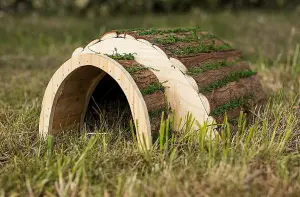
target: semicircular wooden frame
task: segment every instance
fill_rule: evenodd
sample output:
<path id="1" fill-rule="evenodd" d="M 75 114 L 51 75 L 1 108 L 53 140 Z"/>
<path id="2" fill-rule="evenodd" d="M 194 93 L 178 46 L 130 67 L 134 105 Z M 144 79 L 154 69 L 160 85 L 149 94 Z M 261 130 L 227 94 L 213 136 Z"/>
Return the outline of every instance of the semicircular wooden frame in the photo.
<path id="1" fill-rule="evenodd" d="M 87 54 L 74 55 L 58 69 L 52 77 L 46 89 L 43 100 L 40 118 L 39 131 L 40 135 L 44 137 L 48 134 L 56 134 L 53 125 L 60 126 L 61 120 L 69 122 L 68 124 L 77 121 L 77 125 L 81 127 L 85 116 L 86 109 L 88 105 L 91 95 L 99 81 L 104 75 L 102 74 L 108 74 L 117 82 L 124 93 L 130 106 L 131 111 L 136 127 L 137 136 L 140 146 L 147 148 L 150 148 L 152 143 L 150 122 L 147 108 L 145 102 L 141 93 L 135 82 L 128 72 L 116 61 L 106 56 L 99 54 Z M 94 76 L 93 80 L 88 81 L 88 90 L 84 92 L 82 98 L 77 95 L 67 98 L 61 98 L 65 90 L 65 85 L 76 72 L 81 68 L 85 67 L 90 66 L 95 68 L 99 68 L 100 71 L 98 75 Z M 73 119 L 71 116 L 56 119 L 55 117 L 59 117 L 59 112 L 64 113 L 65 109 L 59 109 L 59 102 L 63 103 L 62 107 L 65 106 L 72 102 L 83 102 L 84 105 L 80 104 L 79 114 L 74 115 Z M 72 89 L 76 89 L 73 86 Z M 79 118 L 80 122 L 78 122 Z"/>

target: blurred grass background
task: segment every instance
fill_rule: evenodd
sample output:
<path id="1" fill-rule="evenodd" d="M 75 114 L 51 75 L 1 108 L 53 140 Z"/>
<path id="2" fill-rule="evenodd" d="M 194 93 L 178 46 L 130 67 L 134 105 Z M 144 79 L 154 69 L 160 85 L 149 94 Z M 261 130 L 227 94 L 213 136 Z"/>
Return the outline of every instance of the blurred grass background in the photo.
<path id="1" fill-rule="evenodd" d="M 261 1 L 195 1 L 191 0 L 139 1 L 60 1 L 0 0 L 0 13 L 0 196 L 147 196 L 298 196 L 300 192 L 300 101 L 299 97 L 300 87 L 300 40 L 299 1 Z M 146 27 L 188 27 L 198 26 L 221 37 L 243 52 L 244 58 L 250 62 L 253 69 L 259 72 L 263 86 L 271 100 L 267 108 L 260 111 L 253 111 L 256 118 L 248 125 L 243 128 L 238 136 L 226 143 L 203 140 L 203 129 L 195 133 L 184 131 L 167 144 L 155 144 L 152 151 L 146 154 L 140 152 L 132 141 L 125 140 L 119 133 L 130 131 L 121 131 L 118 125 L 107 125 L 106 128 L 112 127 L 113 133 L 101 130 L 102 134 L 91 138 L 83 133 L 64 133 L 55 138 L 48 138 L 46 142 L 38 138 L 38 125 L 41 102 L 46 85 L 57 68 L 70 57 L 74 49 L 80 46 L 84 46 L 107 31 L 115 29 Z"/>
<path id="2" fill-rule="evenodd" d="M 249 9 L 280 9 L 299 10 L 300 1 L 296 0 L 116 0 L 112 1 L 108 0 L 2 0 L 0 4 L 0 9 L 17 13 L 36 12 L 46 14 L 57 14 L 62 15 L 74 13 L 91 17 L 96 16 L 128 14 L 160 13 L 181 12 L 188 12 L 192 10 L 201 8 L 213 11 L 224 9 L 230 9 L 235 11 Z"/>

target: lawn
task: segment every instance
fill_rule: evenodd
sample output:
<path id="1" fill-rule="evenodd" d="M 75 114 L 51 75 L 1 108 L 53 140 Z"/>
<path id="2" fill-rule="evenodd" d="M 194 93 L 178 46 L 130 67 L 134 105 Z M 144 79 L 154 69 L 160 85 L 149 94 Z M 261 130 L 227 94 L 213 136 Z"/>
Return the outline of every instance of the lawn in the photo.
<path id="1" fill-rule="evenodd" d="M 289 13 L 244 12 L 235 14 L 229 12 L 215 13 L 207 13 L 195 10 L 191 14 L 134 16 L 128 17 L 120 16 L 105 18 L 86 19 L 71 17 L 44 17 L 35 15 L 24 17 L 1 16 L 0 21 L 0 196 L 166 196 L 300 196 L 300 61 L 300 25 L 299 16 Z M 224 39 L 243 52 L 246 60 L 250 61 L 252 69 L 259 73 L 263 87 L 270 98 L 268 105 L 262 109 L 253 109 L 253 119 L 246 121 L 241 117 L 239 121 L 239 131 L 234 137 L 230 133 L 230 127 L 225 123 L 223 135 L 215 140 L 204 138 L 205 126 L 194 132 L 190 132 L 188 128 L 172 135 L 168 142 L 157 141 L 151 150 L 146 152 L 139 151 L 133 139 L 124 138 L 123 134 L 130 131 L 116 124 L 106 126 L 96 135 L 91 136 L 84 133 L 68 132 L 43 140 L 39 139 L 38 126 L 42 97 L 48 81 L 57 68 L 70 57 L 75 48 L 86 45 L 92 40 L 99 37 L 107 30 L 143 27 L 180 27 L 199 26 L 205 31 L 212 32 Z"/>

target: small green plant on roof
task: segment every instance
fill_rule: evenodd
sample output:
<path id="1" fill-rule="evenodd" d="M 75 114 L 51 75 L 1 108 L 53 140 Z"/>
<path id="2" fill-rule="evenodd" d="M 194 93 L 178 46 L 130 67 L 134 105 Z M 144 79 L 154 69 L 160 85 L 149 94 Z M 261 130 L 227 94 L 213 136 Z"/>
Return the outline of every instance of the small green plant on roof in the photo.
<path id="1" fill-rule="evenodd" d="M 153 41 L 154 43 L 161 44 L 172 44 L 176 42 L 181 41 L 187 38 L 180 38 L 173 35 L 168 36 L 170 37 L 162 38 L 154 38 Z"/>
<path id="2" fill-rule="evenodd" d="M 213 45 L 211 44 L 208 45 L 201 42 L 199 45 L 195 46 L 188 46 L 181 48 L 175 50 L 174 53 L 177 55 L 185 55 L 199 53 L 204 52 L 208 52 L 215 51 L 215 49 Z"/>
<path id="3" fill-rule="evenodd" d="M 198 30 L 198 28 L 178 28 L 174 29 L 146 29 L 138 31 L 137 31 L 140 36 L 145 35 L 162 34 L 175 33 L 188 32 L 196 30 Z"/>
<path id="4" fill-rule="evenodd" d="M 253 95 L 248 95 L 229 101 L 229 102 L 215 108 L 214 108 L 210 114 L 210 115 L 215 116 L 219 116 L 224 115 L 226 111 L 229 111 L 238 107 L 242 107 L 249 103 L 249 100 L 253 98 Z"/>
<path id="5" fill-rule="evenodd" d="M 124 68 L 131 74 L 133 74 L 137 72 L 146 70 L 150 70 L 150 69 L 155 71 L 159 71 L 159 70 L 149 67 L 147 67 L 141 64 L 137 63 L 138 64 L 134 64 L 130 66 Z"/>
<path id="6" fill-rule="evenodd" d="M 238 79 L 249 77 L 256 74 L 256 72 L 250 70 L 246 70 L 244 71 L 234 72 L 229 74 L 229 75 L 220 80 L 214 82 L 208 85 L 201 88 L 200 91 L 202 93 L 208 93 L 213 91 L 214 90 L 224 86 L 229 83 L 232 82 L 240 80 Z"/>
<path id="7" fill-rule="evenodd" d="M 163 38 L 154 38 L 153 42 L 159 44 L 172 44 L 178 42 L 189 42 L 196 41 L 196 39 L 192 37 L 186 37 L 182 38 L 174 36 L 175 35 L 170 35 L 169 37 Z"/>
<path id="8" fill-rule="evenodd" d="M 151 83 L 148 87 L 141 90 L 141 92 L 143 96 L 154 93 L 158 91 L 164 91 L 164 86 L 162 84 L 164 83 L 157 82 L 153 82 L 155 83 Z"/>
<path id="9" fill-rule="evenodd" d="M 191 54 L 204 53 L 218 51 L 225 51 L 232 50 L 232 48 L 228 43 L 224 43 L 221 45 L 215 46 L 215 40 L 212 40 L 212 42 L 208 44 L 203 42 L 200 42 L 198 45 L 194 46 L 188 46 L 174 50 L 173 52 L 177 55 L 187 55 Z"/>
<path id="10" fill-rule="evenodd" d="M 144 66 L 145 65 L 140 64 L 136 63 L 138 64 L 134 64 L 130 66 L 124 68 L 131 74 L 133 74 L 139 71 L 149 70 L 149 68 Z"/>
<path id="11" fill-rule="evenodd" d="M 187 74 L 191 75 L 195 75 L 201 73 L 211 70 L 215 70 L 219 68 L 228 66 L 236 64 L 236 62 L 230 62 L 230 63 L 225 60 L 222 61 L 212 62 L 205 63 L 202 65 L 198 67 L 199 66 L 195 67 L 192 67 L 188 69 Z"/>
<path id="12" fill-rule="evenodd" d="M 134 53 L 125 53 L 121 54 L 117 53 L 115 53 L 111 55 L 107 54 L 104 54 L 111 58 L 117 60 L 134 60 Z"/>
<path id="13" fill-rule="evenodd" d="M 179 37 L 175 35 L 169 35 L 168 37 L 162 38 L 154 38 L 153 41 L 154 43 L 161 44 L 172 44 L 178 42 L 183 42 L 187 43 L 190 42 L 194 42 L 208 40 L 215 39 L 219 40 L 217 37 L 211 34 L 204 34 L 199 37 L 196 30 L 194 30 L 193 32 L 192 30 L 192 35 L 185 35 L 185 37 Z M 225 50 L 228 46 L 224 44 L 226 46 L 223 46 L 219 49 L 224 50 Z"/>
<path id="14" fill-rule="evenodd" d="M 222 43 L 224 44 L 215 47 L 216 51 L 226 51 L 234 49 L 227 43 Z"/>

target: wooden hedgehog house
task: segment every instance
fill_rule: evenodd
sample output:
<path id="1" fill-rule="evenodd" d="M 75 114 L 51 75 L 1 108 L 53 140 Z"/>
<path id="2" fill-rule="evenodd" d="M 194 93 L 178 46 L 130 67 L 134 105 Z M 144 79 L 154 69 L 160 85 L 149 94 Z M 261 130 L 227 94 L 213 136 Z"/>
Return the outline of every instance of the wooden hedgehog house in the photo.
<path id="1" fill-rule="evenodd" d="M 229 44 L 206 32 L 202 32 L 197 28 L 177 29 L 139 29 L 112 31 L 105 34 L 99 39 L 92 41 L 85 47 L 77 48 L 73 53 L 71 58 L 61 65 L 52 77 L 47 87 L 43 98 L 39 129 L 40 135 L 56 134 L 70 127 L 78 129 L 82 128 L 88 104 L 97 84 L 101 84 L 104 77 L 109 76 L 117 83 L 125 95 L 135 124 L 138 138 L 146 147 L 150 147 L 152 140 L 151 133 L 158 131 L 162 111 L 168 113 L 170 108 L 174 116 L 174 125 L 178 124 L 187 114 L 191 114 L 197 123 L 201 125 L 207 122 L 211 123 L 215 122 L 222 123 L 225 111 L 229 119 L 237 118 L 241 110 L 246 109 L 263 101 L 265 96 L 255 72 L 250 69 L 249 65 L 241 60 L 241 54 L 232 48 Z"/>

